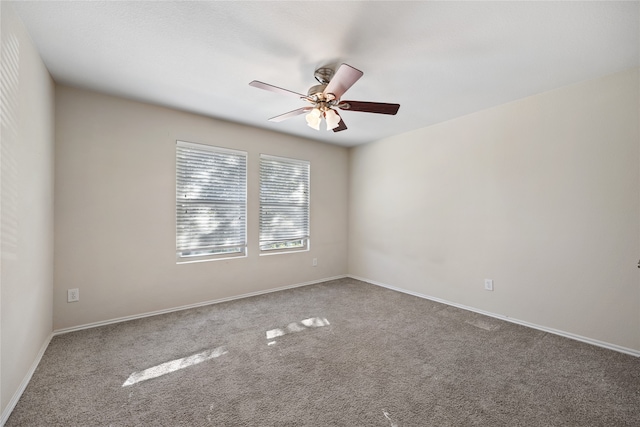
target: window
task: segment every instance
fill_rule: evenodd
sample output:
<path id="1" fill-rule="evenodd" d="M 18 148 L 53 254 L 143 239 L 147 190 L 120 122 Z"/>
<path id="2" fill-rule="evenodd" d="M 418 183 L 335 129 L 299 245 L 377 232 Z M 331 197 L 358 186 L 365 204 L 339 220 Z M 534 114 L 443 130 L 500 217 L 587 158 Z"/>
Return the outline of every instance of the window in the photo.
<path id="1" fill-rule="evenodd" d="M 178 262 L 186 262 L 216 258 L 246 255 L 246 177 L 247 153 L 205 145 L 177 141 L 176 151 L 176 249 Z"/>
<path id="2" fill-rule="evenodd" d="M 307 249 L 309 237 L 309 192 L 310 162 L 266 155 L 262 154 L 260 160 L 260 216 L 259 220 L 260 230 L 259 244 L 261 251 L 275 251 Z"/>

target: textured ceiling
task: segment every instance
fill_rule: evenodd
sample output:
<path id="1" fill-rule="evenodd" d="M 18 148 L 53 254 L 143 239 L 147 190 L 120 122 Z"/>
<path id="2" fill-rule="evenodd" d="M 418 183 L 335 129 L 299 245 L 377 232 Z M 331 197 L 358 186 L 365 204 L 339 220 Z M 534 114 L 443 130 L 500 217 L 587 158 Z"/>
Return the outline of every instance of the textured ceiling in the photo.
<path id="1" fill-rule="evenodd" d="M 640 54 L 640 2 L 236 2 L 46 2 L 11 2 L 20 16 L 54 79 L 58 83 L 80 87 L 332 143 L 351 146 L 413 130 L 555 88 L 638 66 Z M 351 100 L 401 103 L 397 117 L 345 111 L 342 115 L 349 129 L 339 133 L 312 130 L 301 115 L 280 123 L 267 122 L 268 118 L 306 105 L 303 101 L 250 87 L 248 83 L 255 79 L 304 94 L 315 83 L 313 72 L 319 66 L 345 62 L 365 72 L 363 76 L 342 98 Z"/>

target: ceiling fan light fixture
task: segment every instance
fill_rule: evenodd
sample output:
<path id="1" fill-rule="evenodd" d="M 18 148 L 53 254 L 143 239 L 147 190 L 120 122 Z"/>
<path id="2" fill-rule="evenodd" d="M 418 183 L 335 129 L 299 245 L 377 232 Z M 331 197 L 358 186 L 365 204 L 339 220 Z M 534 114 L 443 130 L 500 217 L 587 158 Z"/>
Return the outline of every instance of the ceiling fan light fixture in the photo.
<path id="1" fill-rule="evenodd" d="M 320 130 L 321 115 L 321 111 L 317 108 L 313 108 L 310 113 L 305 116 L 308 126 L 316 130 Z"/>
<path id="2" fill-rule="evenodd" d="M 336 132 L 345 131 L 347 127 L 344 121 L 336 109 L 388 115 L 395 115 L 401 105 L 388 103 L 353 101 L 341 101 L 342 97 L 349 88 L 362 77 L 363 72 L 347 64 L 342 63 L 334 72 L 333 67 L 321 67 L 316 70 L 315 76 L 319 84 L 311 87 L 306 95 L 254 80 L 248 85 L 261 89 L 292 96 L 310 103 L 312 105 L 304 107 L 270 118 L 270 122 L 278 122 L 307 113 L 306 120 L 308 126 L 318 131 L 323 117 L 326 121 L 327 129 Z"/>
<path id="3" fill-rule="evenodd" d="M 326 124 L 327 126 L 327 130 L 332 130 L 339 126 L 340 120 L 340 116 L 332 109 L 328 109 L 325 113 Z"/>

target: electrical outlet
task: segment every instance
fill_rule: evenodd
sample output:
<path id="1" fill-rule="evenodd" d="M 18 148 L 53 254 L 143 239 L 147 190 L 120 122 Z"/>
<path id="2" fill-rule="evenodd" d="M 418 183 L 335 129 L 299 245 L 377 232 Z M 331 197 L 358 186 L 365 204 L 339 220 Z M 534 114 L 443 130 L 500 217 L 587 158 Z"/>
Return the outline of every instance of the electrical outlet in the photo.
<path id="1" fill-rule="evenodd" d="M 484 286 L 485 290 L 492 291 L 493 291 L 493 280 L 491 279 L 485 279 L 484 282 Z"/>
<path id="2" fill-rule="evenodd" d="M 318 263 L 317 258 L 313 258 L 312 262 L 312 266 L 314 266 L 314 267 L 318 265 Z"/>
<path id="3" fill-rule="evenodd" d="M 68 302 L 75 302 L 79 301 L 79 289 L 77 288 L 73 289 L 68 289 Z"/>

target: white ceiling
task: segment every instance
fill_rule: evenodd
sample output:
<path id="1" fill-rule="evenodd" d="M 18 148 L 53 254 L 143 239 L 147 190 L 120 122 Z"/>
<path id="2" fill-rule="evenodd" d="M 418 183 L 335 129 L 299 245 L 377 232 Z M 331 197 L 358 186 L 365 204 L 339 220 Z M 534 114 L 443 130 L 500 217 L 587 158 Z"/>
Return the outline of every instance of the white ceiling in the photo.
<path id="1" fill-rule="evenodd" d="M 640 65 L 640 2 L 628 2 L 301 2 L 12 2 L 56 82 L 89 89 L 350 147 L 423 127 L 531 95 Z M 315 82 L 312 74 L 319 66 L 345 62 L 365 72 L 363 76 L 342 98 L 351 100 L 400 103 L 399 115 L 389 116 L 347 111 L 341 114 L 349 129 L 339 133 L 312 130 L 301 115 L 279 124 L 266 121 L 270 117 L 304 106 L 305 102 L 248 86 L 255 79 L 304 94 Z"/>

